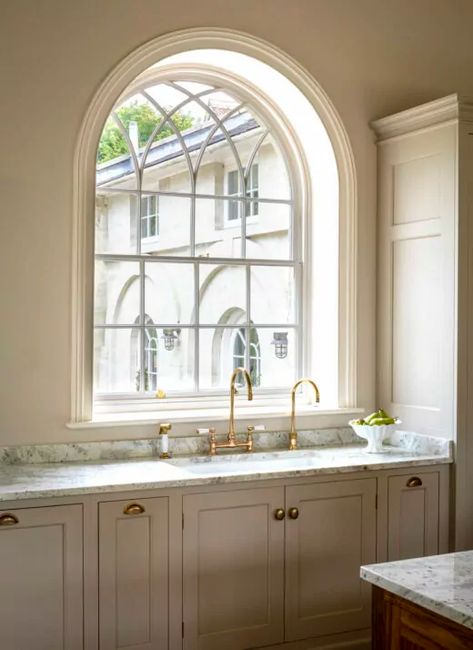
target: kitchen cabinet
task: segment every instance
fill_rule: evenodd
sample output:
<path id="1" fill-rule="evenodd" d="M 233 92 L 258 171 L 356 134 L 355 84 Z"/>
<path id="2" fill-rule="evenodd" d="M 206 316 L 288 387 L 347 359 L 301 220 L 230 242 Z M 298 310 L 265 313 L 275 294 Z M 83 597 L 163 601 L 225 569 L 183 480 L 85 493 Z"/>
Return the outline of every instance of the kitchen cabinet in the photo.
<path id="1" fill-rule="evenodd" d="M 377 587 L 373 587 L 373 649 L 380 650 L 468 650 L 473 647 L 473 631 L 453 621 L 434 613 L 403 598 Z"/>
<path id="2" fill-rule="evenodd" d="M 376 561 L 376 478 L 335 481 L 286 487 L 286 508 L 289 516 L 286 520 L 285 556 L 286 576 L 286 641 L 350 631 L 370 626 L 370 585 L 360 583 L 359 573 L 360 565 Z"/>
<path id="3" fill-rule="evenodd" d="M 183 536 L 183 594 L 184 650 L 236 650 L 282 642 L 284 633 L 284 520 L 275 518 L 284 512 L 284 487 L 270 487 L 188 495 L 183 498 L 184 527 Z"/>
<path id="4" fill-rule="evenodd" d="M 48 507 L 21 508 L 7 511 L 0 510 L 0 612 L 1 648 L 5 650 L 78 650 L 83 649 L 83 568 L 82 505 L 59 505 Z"/>
<path id="5" fill-rule="evenodd" d="M 455 439 L 456 449 L 454 521 L 454 546 L 457 550 L 473 548 L 473 472 L 473 448 L 471 444 L 471 395 L 473 388 L 473 291 L 473 228 L 473 105 L 470 99 L 454 94 L 372 122 L 378 144 L 377 369 L 377 402 L 402 419 L 405 430 Z"/>
<path id="6" fill-rule="evenodd" d="M 370 626 L 370 595 L 368 585 L 361 585 L 359 575 L 360 564 L 376 561 L 376 478 L 370 478 L 261 489 L 240 490 L 184 496 L 184 648 L 190 650 L 215 650 L 223 647 L 234 650 L 350 631 Z"/>
<path id="7" fill-rule="evenodd" d="M 398 560 L 437 554 L 439 550 L 439 473 L 434 471 L 430 472 L 423 471 L 408 475 L 389 476 L 388 481 L 388 561 Z"/>
<path id="8" fill-rule="evenodd" d="M 168 647 L 168 590 L 169 572 L 168 549 L 169 542 L 168 527 L 168 497 L 158 497 L 133 500 L 103 502 L 99 504 L 99 622 L 100 650 L 115 650 L 122 647 L 131 650 L 163 650 Z"/>

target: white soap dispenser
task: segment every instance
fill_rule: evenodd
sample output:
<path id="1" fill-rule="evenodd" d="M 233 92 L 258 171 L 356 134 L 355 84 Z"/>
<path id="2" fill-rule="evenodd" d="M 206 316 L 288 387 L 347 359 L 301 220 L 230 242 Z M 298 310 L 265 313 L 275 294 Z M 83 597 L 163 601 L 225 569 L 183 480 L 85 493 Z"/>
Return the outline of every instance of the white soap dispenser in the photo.
<path id="1" fill-rule="evenodd" d="M 169 438 L 168 434 L 172 427 L 171 423 L 163 423 L 159 425 L 160 446 L 160 450 L 159 459 L 167 459 L 171 458 L 171 454 L 169 450 Z"/>

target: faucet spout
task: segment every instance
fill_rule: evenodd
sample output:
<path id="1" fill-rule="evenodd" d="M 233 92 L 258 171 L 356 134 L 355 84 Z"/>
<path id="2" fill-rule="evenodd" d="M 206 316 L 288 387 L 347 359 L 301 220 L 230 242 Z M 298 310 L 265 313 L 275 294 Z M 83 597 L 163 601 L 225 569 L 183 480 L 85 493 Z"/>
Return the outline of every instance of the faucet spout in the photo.
<path id="1" fill-rule="evenodd" d="M 312 386 L 315 394 L 315 402 L 318 403 L 320 402 L 320 393 L 318 388 L 314 381 L 308 378 L 302 378 L 295 383 L 291 391 L 291 420 L 289 438 L 289 450 L 293 450 L 297 449 L 297 433 L 295 423 L 295 412 L 296 392 L 300 385 L 304 383 L 307 383 Z"/>
<path id="2" fill-rule="evenodd" d="M 242 448 L 249 452 L 253 450 L 253 433 L 255 430 L 255 426 L 248 426 L 247 431 L 246 440 L 238 442 L 236 438 L 234 413 L 235 405 L 235 396 L 237 392 L 235 384 L 237 377 L 240 373 L 244 376 L 247 385 L 248 391 L 247 397 L 249 401 L 253 401 L 253 388 L 251 378 L 247 370 L 241 367 L 236 367 L 232 373 L 230 381 L 230 411 L 228 433 L 226 442 L 218 442 L 216 436 L 215 429 L 209 429 L 209 453 L 211 456 L 215 455 L 218 449 L 233 450 Z"/>
<path id="3" fill-rule="evenodd" d="M 248 400 L 253 401 L 253 389 L 250 375 L 246 369 L 242 367 L 236 367 L 231 375 L 230 384 L 230 412 L 229 423 L 228 442 L 235 442 L 235 424 L 234 420 L 235 398 L 237 391 L 235 384 L 237 378 L 240 373 L 244 375 L 248 390 Z"/>

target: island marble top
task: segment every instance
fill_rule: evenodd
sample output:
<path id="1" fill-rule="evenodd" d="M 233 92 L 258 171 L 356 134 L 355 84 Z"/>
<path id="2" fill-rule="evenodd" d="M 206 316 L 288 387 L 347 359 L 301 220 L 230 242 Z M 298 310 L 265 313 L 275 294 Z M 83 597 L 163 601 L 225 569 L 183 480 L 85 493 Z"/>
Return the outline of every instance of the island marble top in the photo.
<path id="1" fill-rule="evenodd" d="M 205 456 L 181 457 L 170 461 L 151 459 L 107 460 L 67 463 L 23 464 L 0 464 L 0 502 L 36 498 L 45 498 L 122 491 L 205 485 L 279 478 L 306 477 L 324 474 L 332 474 L 393 468 L 401 468 L 450 463 L 452 459 L 451 446 L 447 445 L 443 453 L 414 450 L 403 447 L 391 447 L 378 454 L 367 454 L 361 445 L 343 445 L 336 447 L 322 447 L 310 449 L 302 449 L 292 452 L 280 451 L 212 457 Z"/>
<path id="2" fill-rule="evenodd" d="M 361 578 L 375 585 L 468 628 L 473 630 L 473 551 L 467 551 L 365 566 L 361 567 Z"/>

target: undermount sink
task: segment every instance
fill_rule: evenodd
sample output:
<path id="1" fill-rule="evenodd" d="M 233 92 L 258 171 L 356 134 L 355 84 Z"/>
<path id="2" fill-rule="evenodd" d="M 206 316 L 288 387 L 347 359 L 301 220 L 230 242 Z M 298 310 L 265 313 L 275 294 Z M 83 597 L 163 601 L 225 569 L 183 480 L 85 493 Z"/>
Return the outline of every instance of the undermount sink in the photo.
<path id="1" fill-rule="evenodd" d="M 221 455 L 223 456 L 173 459 L 165 462 L 189 473 L 203 475 L 218 475 L 239 474 L 272 472 L 305 469 L 315 466 L 319 457 L 319 453 L 309 450 L 298 450 L 269 453 Z"/>

